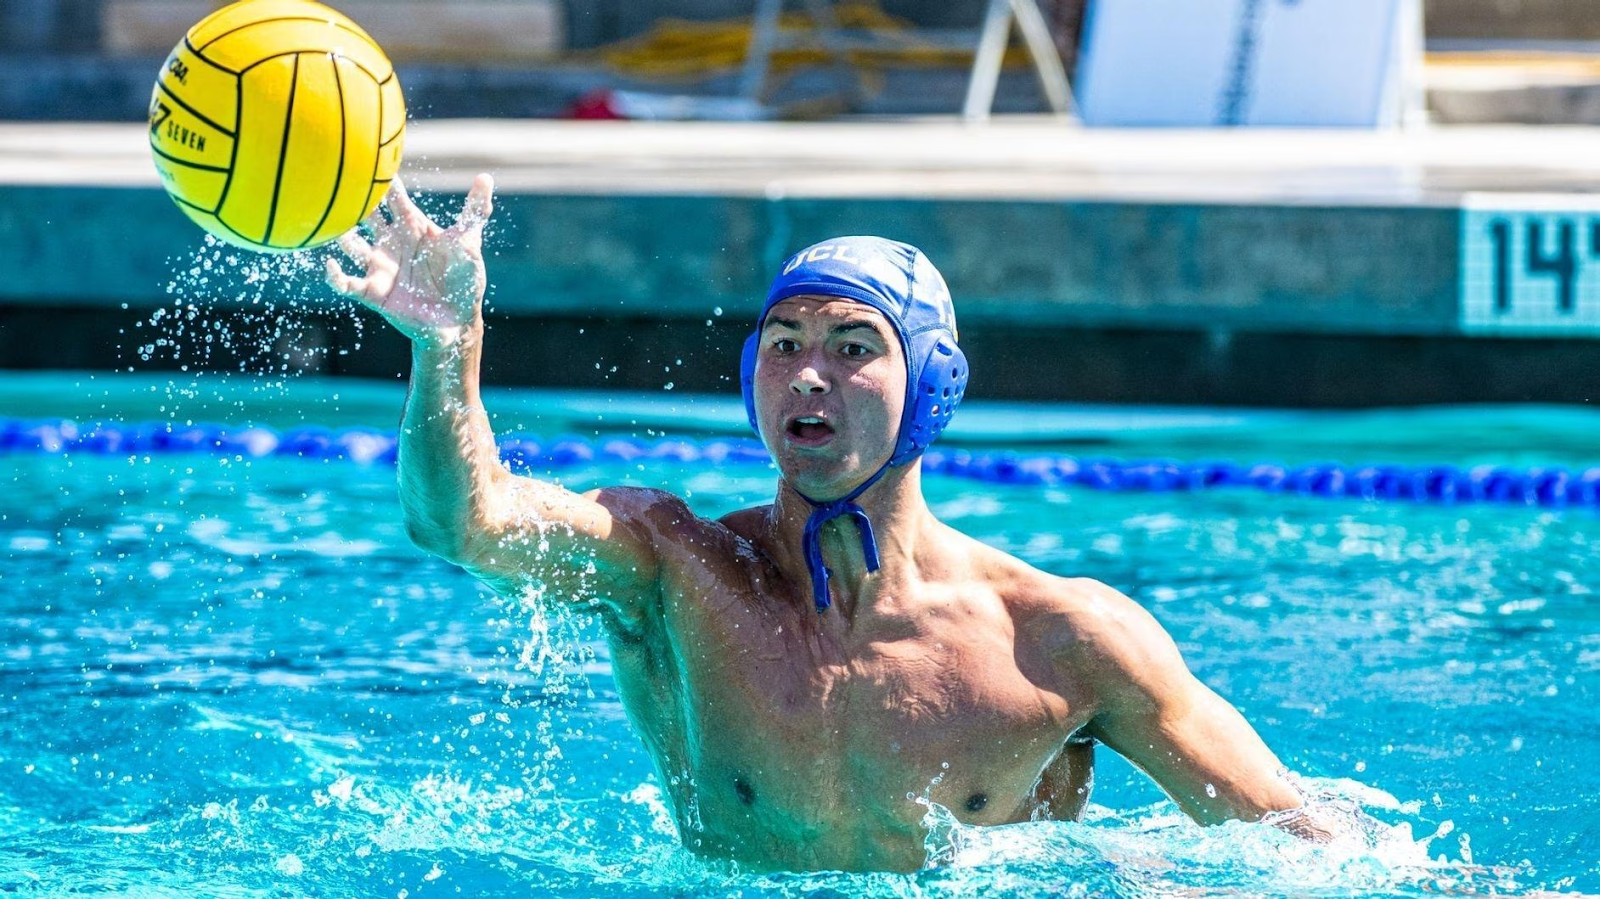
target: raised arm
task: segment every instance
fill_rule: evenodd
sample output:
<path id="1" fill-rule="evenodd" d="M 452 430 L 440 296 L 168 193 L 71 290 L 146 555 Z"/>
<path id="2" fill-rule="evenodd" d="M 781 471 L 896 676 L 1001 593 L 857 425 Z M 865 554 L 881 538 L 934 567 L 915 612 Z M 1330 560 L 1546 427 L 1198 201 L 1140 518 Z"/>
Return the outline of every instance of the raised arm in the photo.
<path id="1" fill-rule="evenodd" d="M 1142 769 L 1194 820 L 1206 825 L 1230 819 L 1256 821 L 1265 819 L 1298 835 L 1323 840 L 1331 835 L 1311 816 L 1286 812 L 1303 807 L 1302 794 L 1285 778 L 1283 766 L 1239 712 L 1190 673 L 1170 636 L 1141 606 L 1111 588 L 1096 584 L 1089 592 L 1089 607 L 1082 617 L 1079 659 L 1082 675 L 1093 684 L 1099 707 L 1085 730 Z"/>
<path id="2" fill-rule="evenodd" d="M 370 242 L 353 231 L 341 238 L 341 247 L 364 271 L 364 276 L 348 276 L 334 260 L 328 262 L 328 280 L 338 290 L 377 311 L 412 341 L 412 373 L 399 442 L 400 497 L 409 535 L 421 547 L 463 567 L 497 588 L 514 589 L 537 582 L 551 595 L 595 602 L 615 624 L 635 630 L 654 606 L 657 558 L 652 541 L 652 517 L 678 515 L 675 499 L 652 491 L 625 489 L 576 494 L 557 485 L 512 474 L 501 461 L 478 388 L 483 339 L 482 302 L 486 283 L 481 234 L 492 209 L 492 180 L 479 175 L 454 226 L 442 229 L 413 204 L 399 180 L 367 223 L 375 235 Z"/>

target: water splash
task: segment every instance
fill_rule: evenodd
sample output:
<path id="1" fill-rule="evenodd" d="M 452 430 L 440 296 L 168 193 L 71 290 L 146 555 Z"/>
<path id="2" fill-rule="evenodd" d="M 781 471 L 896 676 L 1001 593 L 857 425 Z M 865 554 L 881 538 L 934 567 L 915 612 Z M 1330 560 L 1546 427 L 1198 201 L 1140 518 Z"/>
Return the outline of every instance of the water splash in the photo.
<path id="1" fill-rule="evenodd" d="M 1415 838 L 1410 821 L 1385 825 L 1373 813 L 1416 812 L 1421 803 L 1403 804 L 1384 791 L 1348 779 L 1294 778 L 1322 822 L 1335 824 L 1335 838 L 1325 844 L 1304 840 L 1268 823 L 1229 822 L 1206 828 L 1192 823 L 1169 801 L 1122 813 L 1091 804 L 1083 822 L 1033 822 L 995 827 L 962 825 L 948 808 L 925 800 L 928 862 L 936 880 L 947 885 L 1002 876 L 1014 891 L 1054 884 L 1068 895 L 1250 894 L 1291 896 L 1368 894 L 1405 895 L 1479 895 L 1527 890 L 1533 872 L 1528 868 L 1474 864 L 1466 835 L 1459 835 L 1460 859 L 1450 860 L 1442 852 L 1430 858 L 1430 850 L 1454 829 L 1447 821 L 1428 837 Z M 1081 877 L 1069 887 L 1060 883 L 1065 870 Z"/>
<path id="2" fill-rule="evenodd" d="M 242 373 L 288 375 L 329 371 L 335 357 L 360 349 L 364 325 L 350 302 L 328 302 L 329 290 L 323 285 L 322 266 L 333 250 L 322 249 L 286 254 L 247 253 L 208 235 L 187 261 L 172 260 L 176 273 L 165 289 L 173 302 L 156 309 L 134 326 L 133 345 L 121 348 L 130 372 L 136 363 L 175 367 L 184 372 L 234 369 Z M 355 334 L 349 346 L 340 346 L 333 331 L 348 324 Z"/>

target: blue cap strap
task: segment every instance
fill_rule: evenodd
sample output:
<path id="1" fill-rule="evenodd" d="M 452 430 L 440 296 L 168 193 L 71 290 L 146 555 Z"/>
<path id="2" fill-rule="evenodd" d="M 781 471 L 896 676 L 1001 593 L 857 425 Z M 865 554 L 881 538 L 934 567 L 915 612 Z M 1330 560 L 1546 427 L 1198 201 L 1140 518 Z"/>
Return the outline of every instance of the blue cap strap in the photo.
<path id="1" fill-rule="evenodd" d="M 824 564 L 821 543 L 821 532 L 824 525 L 835 518 L 847 516 L 855 520 L 858 526 L 867 570 L 875 573 L 880 567 L 880 559 L 871 522 L 864 510 L 853 501 L 880 478 L 889 468 L 885 465 L 869 479 L 846 496 L 834 501 L 820 502 L 794 491 L 814 508 L 804 528 L 802 545 L 812 583 L 814 604 L 818 614 L 824 614 L 831 605 L 829 586 L 831 571 Z"/>

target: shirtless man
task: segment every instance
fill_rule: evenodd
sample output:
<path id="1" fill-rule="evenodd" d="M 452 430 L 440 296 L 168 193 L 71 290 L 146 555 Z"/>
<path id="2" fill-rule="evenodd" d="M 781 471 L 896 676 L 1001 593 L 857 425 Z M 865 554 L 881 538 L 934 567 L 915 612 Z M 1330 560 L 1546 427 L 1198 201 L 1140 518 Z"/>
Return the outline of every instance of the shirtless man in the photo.
<path id="1" fill-rule="evenodd" d="M 491 210 L 492 181 L 479 175 L 454 226 L 443 230 L 414 206 L 398 182 L 370 223 L 375 240 L 347 234 L 341 244 L 365 275 L 352 277 L 330 260 L 330 283 L 379 312 L 414 342 L 411 386 L 401 430 L 399 481 L 408 532 L 416 543 L 506 592 L 542 583 L 545 596 L 601 617 L 623 703 L 668 790 L 682 840 L 692 850 L 762 868 L 909 871 L 925 865 L 923 796 L 974 826 L 1078 817 L 1088 799 L 1095 742 L 1140 766 L 1196 821 L 1256 820 L 1303 804 L 1278 761 L 1238 712 L 1190 674 L 1170 637 L 1140 605 L 1097 581 L 1044 574 L 935 520 L 922 496 L 920 455 L 959 401 L 966 377 L 945 282 L 918 250 L 878 238 L 841 238 L 801 251 L 779 274 L 745 354 L 746 406 L 781 474 L 774 502 L 714 520 L 699 518 L 680 498 L 655 489 L 613 488 L 574 494 L 554 484 L 512 474 L 500 461 L 477 385 L 483 338 L 481 233 Z"/>

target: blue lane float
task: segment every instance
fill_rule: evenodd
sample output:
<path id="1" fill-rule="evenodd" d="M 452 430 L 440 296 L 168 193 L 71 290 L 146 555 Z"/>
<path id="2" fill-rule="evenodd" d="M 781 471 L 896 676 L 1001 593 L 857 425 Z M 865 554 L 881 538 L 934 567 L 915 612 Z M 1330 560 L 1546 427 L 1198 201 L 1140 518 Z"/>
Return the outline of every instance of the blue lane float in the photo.
<path id="1" fill-rule="evenodd" d="M 1292 467 L 1268 463 L 1244 464 L 1228 461 L 1123 460 L 1043 454 L 930 450 L 925 456 L 925 470 L 932 474 L 1000 484 L 1073 487 L 1110 491 L 1160 492 L 1236 488 L 1318 497 L 1442 503 L 1496 503 L 1551 507 L 1600 507 L 1600 466 L 1577 471 L 1558 467 L 1526 469 L 1487 465 L 1464 468 L 1447 465 L 1343 465 L 1329 462 Z M 281 431 L 260 426 L 232 427 L 215 424 L 179 425 L 167 422 L 82 424 L 68 420 L 0 419 L 0 454 L 81 454 L 114 456 L 200 453 L 247 458 L 290 457 L 371 465 L 395 465 L 398 445 L 395 434 L 371 429 L 306 427 Z M 666 439 L 554 437 L 514 434 L 499 440 L 500 455 L 514 470 L 549 471 L 604 462 L 705 464 L 710 466 L 771 464 L 765 449 L 756 439 Z"/>

